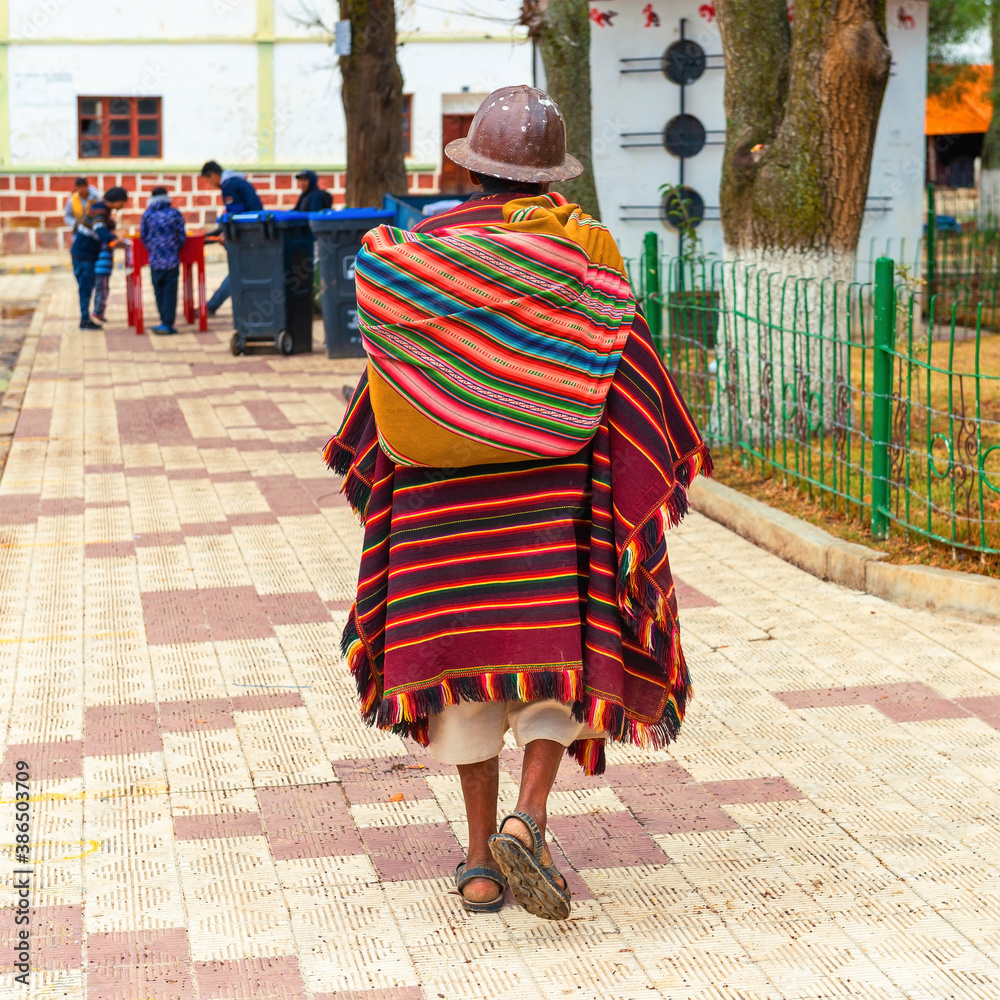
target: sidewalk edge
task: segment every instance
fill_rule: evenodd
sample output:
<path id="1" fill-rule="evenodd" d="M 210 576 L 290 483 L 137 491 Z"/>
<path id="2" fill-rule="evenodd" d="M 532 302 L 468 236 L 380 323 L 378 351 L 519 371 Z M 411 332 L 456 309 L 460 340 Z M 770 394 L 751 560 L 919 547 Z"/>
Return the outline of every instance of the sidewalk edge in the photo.
<path id="1" fill-rule="evenodd" d="M 6 389 L 0 402 L 0 425 L 10 425 L 10 431 L 3 434 L 5 444 L 9 445 L 15 433 L 30 375 L 37 353 L 37 349 L 47 315 L 52 296 L 52 291 L 43 290 L 35 306 L 31 321 L 18 355 L 18 359 L 13 369 Z"/>
<path id="2" fill-rule="evenodd" d="M 744 538 L 817 577 L 909 607 L 926 608 L 978 619 L 1000 620 L 1000 581 L 984 576 L 926 566 L 889 563 L 885 553 L 837 538 L 822 529 L 712 480 L 699 478 L 690 487 L 690 501 L 695 510 L 731 529 Z"/>

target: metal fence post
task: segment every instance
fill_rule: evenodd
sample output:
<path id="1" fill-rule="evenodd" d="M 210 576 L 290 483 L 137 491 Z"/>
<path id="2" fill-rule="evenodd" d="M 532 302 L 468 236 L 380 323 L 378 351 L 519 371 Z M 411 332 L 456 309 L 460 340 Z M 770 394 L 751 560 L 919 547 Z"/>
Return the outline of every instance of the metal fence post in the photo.
<path id="1" fill-rule="evenodd" d="M 644 235 L 644 266 L 645 312 L 651 335 L 658 352 L 662 357 L 663 351 L 662 336 L 663 314 L 662 308 L 659 263 L 659 242 L 657 233 L 650 231 Z"/>
<path id="2" fill-rule="evenodd" d="M 889 523 L 890 477 L 889 445 L 891 438 L 892 412 L 891 402 L 895 317 L 895 267 L 893 259 L 882 257 L 876 260 L 874 294 L 874 325 L 872 427 L 871 492 L 872 536 L 879 539 L 887 538 Z"/>
<path id="3" fill-rule="evenodd" d="M 936 277 L 936 191 L 934 183 L 928 183 L 927 188 L 927 202 L 926 251 L 926 289 L 928 301 L 934 293 L 934 285 Z"/>

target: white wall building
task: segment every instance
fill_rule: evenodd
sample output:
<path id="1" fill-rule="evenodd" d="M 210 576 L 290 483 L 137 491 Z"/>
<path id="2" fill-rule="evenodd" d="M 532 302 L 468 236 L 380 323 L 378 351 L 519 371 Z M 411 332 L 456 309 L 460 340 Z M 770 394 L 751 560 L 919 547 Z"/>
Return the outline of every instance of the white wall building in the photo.
<path id="1" fill-rule="evenodd" d="M 725 117 L 723 103 L 724 77 L 721 42 L 711 0 L 600 0 L 592 5 L 591 47 L 594 166 L 603 219 L 614 231 L 626 257 L 638 256 L 645 231 L 660 231 L 666 252 L 676 248 L 676 241 L 659 221 L 660 185 L 680 183 L 682 162 L 664 150 L 661 138 L 665 124 L 681 111 L 682 90 L 660 70 L 660 58 L 669 45 L 680 38 L 681 20 L 686 19 L 685 36 L 699 44 L 708 57 L 704 75 L 683 89 L 684 112 L 696 116 L 708 132 L 708 143 L 699 154 L 683 162 L 684 182 L 702 194 L 707 210 L 700 232 L 706 251 L 722 253 L 722 236 L 718 213 Z M 890 0 L 887 6 L 888 38 L 894 60 L 876 140 L 867 211 L 858 256 L 867 259 L 871 250 L 898 249 L 901 238 L 914 250 L 921 233 L 925 153 L 924 124 L 926 84 L 927 0 Z M 603 11 L 616 11 L 609 24 L 597 24 Z"/>
<path id="2" fill-rule="evenodd" d="M 118 182 L 139 193 L 160 182 L 176 193 L 174 200 L 194 225 L 212 222 L 218 198 L 198 183 L 197 173 L 206 158 L 247 172 L 268 206 L 291 207 L 296 196 L 293 174 L 303 167 L 315 168 L 337 201 L 342 201 L 346 140 L 338 67 L 326 33 L 300 23 L 310 9 L 331 26 L 339 14 L 333 0 L 0 0 L 0 227 L 6 252 L 52 249 L 65 242 L 66 232 L 60 232 L 62 204 L 74 176 L 86 173 L 102 189 Z M 446 13 L 450 3 L 398 0 L 399 59 L 408 96 L 411 188 L 431 192 L 439 187 L 444 131 L 495 87 L 531 78 L 531 52 L 512 0 L 474 0 L 478 17 Z"/>
<path id="3" fill-rule="evenodd" d="M 158 168 L 199 166 L 209 153 L 221 162 L 248 167 L 267 164 L 343 166 L 345 134 L 336 59 L 323 32 L 300 24 L 306 10 L 315 10 L 328 25 L 336 19 L 337 4 L 327 0 L 95 0 L 7 0 L 7 25 L 0 27 L 9 78 L 7 123 L 0 150 L 0 168 L 82 167 L 77 141 L 77 99 L 82 96 L 154 96 L 163 99 L 163 143 Z M 417 0 L 402 0 L 399 20 L 400 60 L 408 93 L 414 94 L 414 165 L 435 165 L 440 157 L 434 138 L 441 133 L 442 95 L 479 92 L 530 76 L 530 53 L 523 31 L 501 21 L 515 10 L 506 0 L 476 0 L 479 11 L 496 21 L 452 15 Z"/>
<path id="4" fill-rule="evenodd" d="M 218 199 L 198 184 L 197 172 L 206 158 L 247 171 L 269 206 L 290 207 L 297 193 L 291 176 L 304 166 L 317 169 L 337 200 L 342 199 L 346 136 L 335 57 L 324 33 L 299 23 L 309 8 L 331 25 L 337 16 L 336 0 L 0 0 L 0 227 L 6 252 L 59 246 L 62 204 L 74 176 L 87 173 L 102 188 L 118 182 L 139 192 L 164 182 L 192 224 L 212 222 Z M 592 0 L 591 52 L 594 162 L 603 218 L 619 238 L 626 256 L 636 256 L 646 230 L 661 232 L 667 251 L 675 244 L 659 219 L 659 186 L 680 180 L 680 161 L 666 152 L 659 137 L 666 122 L 680 111 L 681 89 L 660 72 L 659 57 L 680 34 L 680 21 L 710 57 L 704 75 L 683 90 L 685 111 L 698 117 L 715 143 L 722 141 L 724 70 L 712 3 L 695 0 Z M 484 95 L 502 84 L 532 81 L 532 50 L 517 22 L 518 0 L 398 0 L 399 60 L 409 101 L 411 187 L 423 193 L 440 189 L 444 141 L 464 126 Z M 912 247 L 920 236 L 927 0 L 889 0 L 889 39 L 895 61 L 878 134 L 862 248 L 867 258 L 869 241 L 905 238 Z M 708 219 L 716 219 L 723 146 L 710 144 L 684 164 L 685 181 L 704 195 Z M 87 141 L 96 99 L 104 117 L 118 111 L 111 135 L 105 119 L 102 138 Z M 701 226 L 707 251 L 721 251 L 721 227 L 715 220 Z"/>

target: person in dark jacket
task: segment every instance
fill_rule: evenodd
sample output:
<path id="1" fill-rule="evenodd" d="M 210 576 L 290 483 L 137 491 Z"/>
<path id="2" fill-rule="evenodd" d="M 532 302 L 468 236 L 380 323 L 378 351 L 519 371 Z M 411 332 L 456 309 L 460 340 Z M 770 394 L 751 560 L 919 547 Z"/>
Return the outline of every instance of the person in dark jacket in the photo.
<path id="1" fill-rule="evenodd" d="M 332 196 L 329 192 L 319 188 L 317 174 L 311 170 L 304 170 L 296 175 L 301 193 L 295 206 L 295 211 L 306 212 L 316 212 L 332 208 L 333 202 Z"/>
<path id="2" fill-rule="evenodd" d="M 109 189 L 103 198 L 90 205 L 86 215 L 77 228 L 71 247 L 71 255 L 74 273 L 78 286 L 81 315 L 80 330 L 98 330 L 103 328 L 90 317 L 90 300 L 94 289 L 96 264 L 102 250 L 114 239 L 111 226 L 112 212 L 125 205 L 129 195 L 124 188 L 116 186 Z"/>
<path id="3" fill-rule="evenodd" d="M 224 170 L 216 161 L 210 160 L 205 163 L 200 174 L 212 186 L 220 190 L 224 206 L 224 212 L 230 215 L 263 210 L 263 206 L 254 188 L 241 173 L 231 170 Z M 213 316 L 221 306 L 229 297 L 229 277 L 228 274 L 207 304 L 208 313 Z M 217 231 L 210 236 L 219 235 Z"/>
<path id="4" fill-rule="evenodd" d="M 179 266 L 179 253 L 186 239 L 184 217 L 172 204 L 166 188 L 160 186 L 153 188 L 147 208 L 141 220 L 140 235 L 148 254 L 151 279 L 161 323 L 151 329 L 154 334 L 177 334 L 174 324 L 176 313 Z"/>

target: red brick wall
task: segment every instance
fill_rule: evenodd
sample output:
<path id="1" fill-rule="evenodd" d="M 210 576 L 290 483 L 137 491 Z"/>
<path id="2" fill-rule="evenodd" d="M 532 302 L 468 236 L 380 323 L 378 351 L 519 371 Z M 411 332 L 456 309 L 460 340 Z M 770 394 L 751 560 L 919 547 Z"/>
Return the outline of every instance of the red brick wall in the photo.
<path id="1" fill-rule="evenodd" d="M 11 254 L 68 249 L 72 233 L 63 224 L 63 212 L 76 175 L 62 174 L 0 174 L 0 253 Z M 159 185 L 168 188 L 174 206 L 182 211 L 189 226 L 197 229 L 213 225 L 222 203 L 218 191 L 208 186 L 198 174 L 185 172 L 133 173 L 90 174 L 87 179 L 102 191 L 116 185 L 124 186 L 131 194 L 129 205 L 118 215 L 120 229 L 128 230 L 137 227 L 152 188 Z M 258 191 L 265 208 L 292 209 L 299 195 L 293 172 L 257 171 L 245 175 Z M 344 205 L 345 174 L 341 173 L 319 173 L 319 186 L 332 192 L 335 208 Z M 432 194 L 439 189 L 439 179 L 434 173 L 411 173 L 408 178 L 411 191 Z"/>

